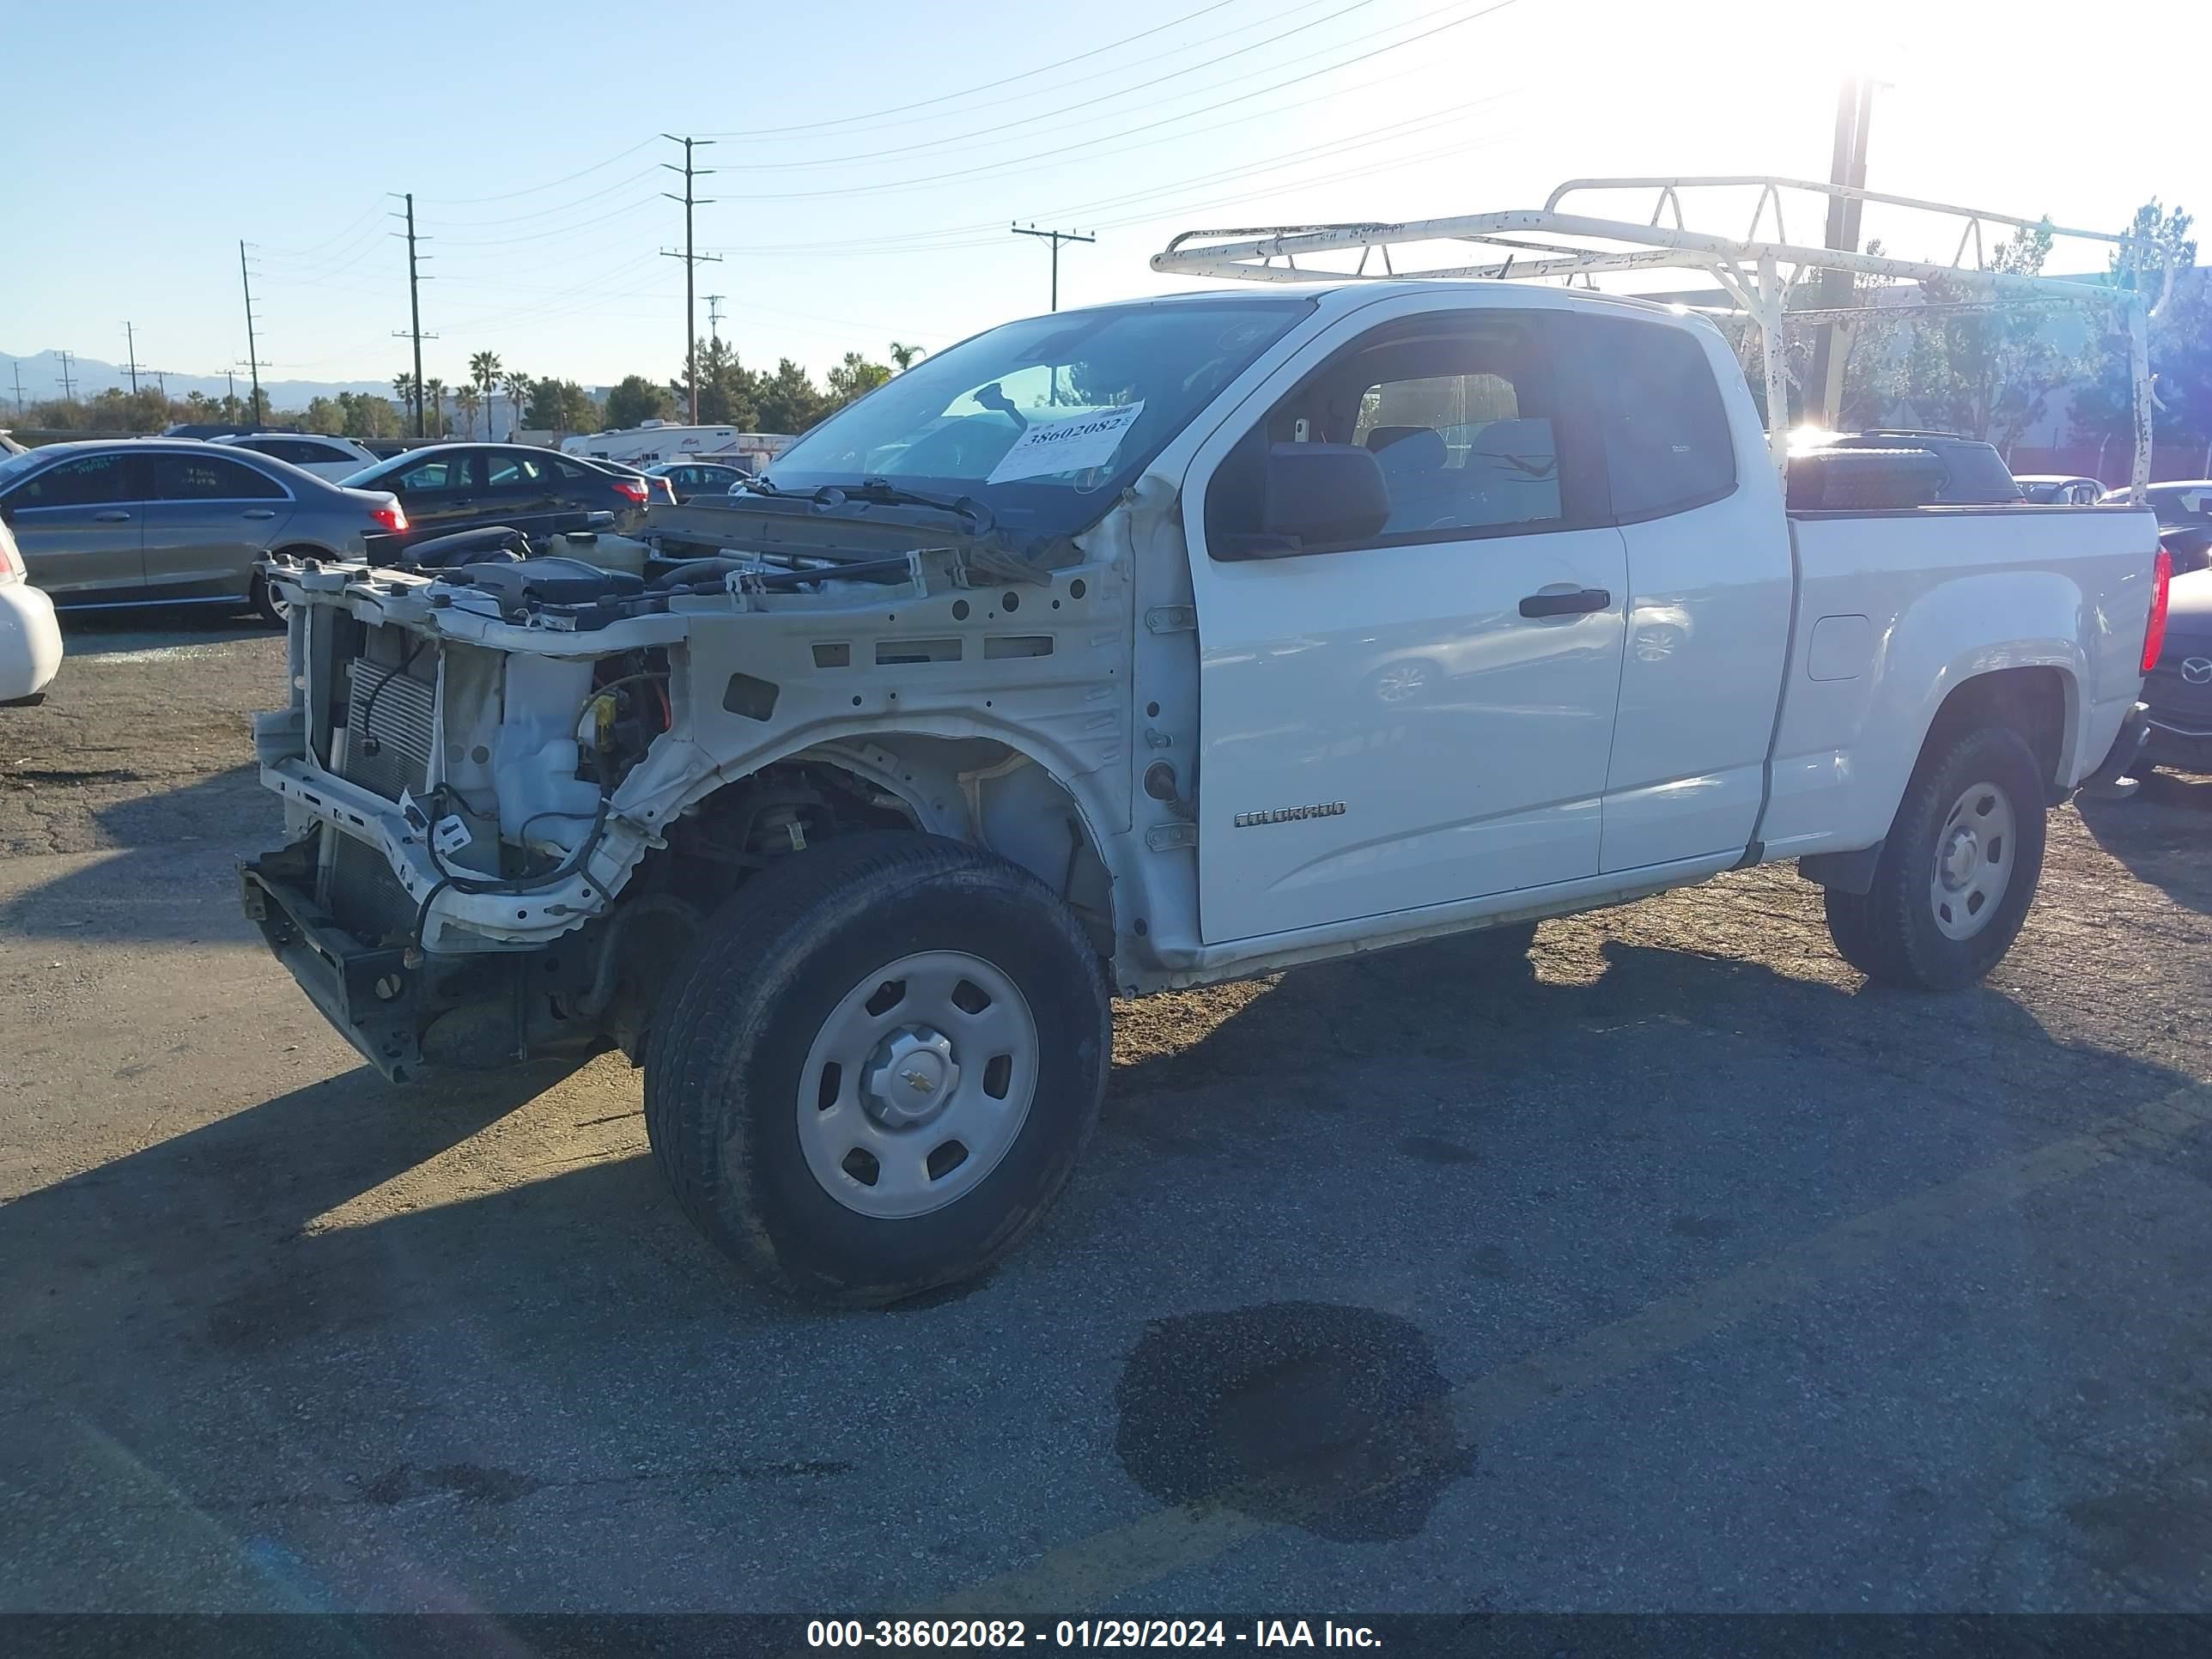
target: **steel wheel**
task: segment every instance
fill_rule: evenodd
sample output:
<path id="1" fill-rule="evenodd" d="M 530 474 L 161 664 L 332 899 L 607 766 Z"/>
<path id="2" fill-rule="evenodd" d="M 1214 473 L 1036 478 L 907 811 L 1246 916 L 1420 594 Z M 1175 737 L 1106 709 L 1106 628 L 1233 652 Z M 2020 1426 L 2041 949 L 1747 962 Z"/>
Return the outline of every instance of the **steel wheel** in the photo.
<path id="1" fill-rule="evenodd" d="M 1937 835 L 1929 890 L 1931 906 L 1938 929 L 1949 939 L 1967 940 L 1982 932 L 1996 915 L 2016 861 L 2016 826 L 2013 807 L 2005 791 L 1992 782 L 1978 782 L 1966 788 L 1953 804 Z"/>
<path id="2" fill-rule="evenodd" d="M 1036 1085 L 1040 1038 L 1029 1005 L 1012 980 L 992 963 L 967 952 L 939 950 L 901 957 L 854 986 L 825 1020 L 805 1060 L 796 1108 L 802 1152 L 815 1178 L 836 1201 L 861 1215 L 886 1219 L 921 1216 L 954 1202 L 984 1180 L 1013 1146 L 1030 1112 Z"/>

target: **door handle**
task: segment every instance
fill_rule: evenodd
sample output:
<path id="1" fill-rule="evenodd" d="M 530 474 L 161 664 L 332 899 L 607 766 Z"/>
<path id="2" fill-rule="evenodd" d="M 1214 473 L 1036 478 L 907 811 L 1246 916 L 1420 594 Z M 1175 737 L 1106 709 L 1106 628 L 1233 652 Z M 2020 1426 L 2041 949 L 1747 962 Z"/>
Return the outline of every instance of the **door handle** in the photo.
<path id="1" fill-rule="evenodd" d="M 1540 592 L 1525 597 L 1519 602 L 1519 612 L 1523 617 L 1534 618 L 1601 611 L 1610 607 L 1613 599 L 1608 590 L 1584 587 L 1579 590 Z"/>
<path id="2" fill-rule="evenodd" d="M 242 515 L 246 520 L 272 520 L 276 515 L 274 509 L 246 509 Z"/>
<path id="3" fill-rule="evenodd" d="M 129 521 L 131 516 L 129 513 L 119 510 L 106 510 L 96 514 L 92 517 L 94 523 L 118 523 Z"/>

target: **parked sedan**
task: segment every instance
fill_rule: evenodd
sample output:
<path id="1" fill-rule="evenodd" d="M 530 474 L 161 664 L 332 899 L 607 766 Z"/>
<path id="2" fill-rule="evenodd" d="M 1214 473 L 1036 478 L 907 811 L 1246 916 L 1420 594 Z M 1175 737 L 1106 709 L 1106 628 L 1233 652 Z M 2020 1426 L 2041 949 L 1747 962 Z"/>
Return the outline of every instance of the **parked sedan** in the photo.
<path id="1" fill-rule="evenodd" d="M 5 523 L 0 521 L 0 704 L 37 702 L 58 670 L 63 655 L 63 645 L 52 605 L 46 594 L 27 581 L 24 563 Z"/>
<path id="2" fill-rule="evenodd" d="M 2033 504 L 2095 505 L 2104 499 L 2106 489 L 2098 479 L 2070 475 L 2014 475 L 2023 500 Z"/>
<path id="3" fill-rule="evenodd" d="M 207 440 L 212 444 L 241 448 L 283 460 L 331 482 L 338 482 L 378 462 L 380 457 L 352 439 L 311 434 L 256 433 L 220 435 Z"/>
<path id="4" fill-rule="evenodd" d="M 2132 774 L 2141 779 L 2159 764 L 2198 773 L 2212 771 L 2212 568 L 2201 568 L 2171 580 L 2164 644 L 2152 671 L 2146 678 L 2142 696 L 2148 709 L 2148 737 Z"/>
<path id="5" fill-rule="evenodd" d="M 10 525 L 32 580 L 63 610 L 157 605 L 250 606 L 273 623 L 283 615 L 255 567 L 271 550 L 326 558 L 362 558 L 370 536 L 404 531 L 407 520 L 392 495 L 335 485 L 273 458 L 191 441 L 139 440 L 55 444 L 0 460 L 0 519 Z"/>
<path id="6" fill-rule="evenodd" d="M 682 503 L 700 495 L 725 496 L 737 484 L 751 476 L 741 468 L 721 463 L 696 460 L 664 462 L 647 469 L 648 476 L 665 479 L 672 487 L 675 501 Z"/>
<path id="7" fill-rule="evenodd" d="M 534 538 L 586 527 L 592 514 L 612 512 L 620 519 L 641 508 L 653 498 L 650 488 L 640 479 L 599 470 L 559 453 L 526 445 L 459 442 L 424 446 L 353 474 L 345 482 L 351 488 L 389 491 L 397 496 L 409 522 L 404 532 L 376 539 L 373 556 L 387 559 L 414 541 L 482 526 L 501 525 L 521 530 Z"/>

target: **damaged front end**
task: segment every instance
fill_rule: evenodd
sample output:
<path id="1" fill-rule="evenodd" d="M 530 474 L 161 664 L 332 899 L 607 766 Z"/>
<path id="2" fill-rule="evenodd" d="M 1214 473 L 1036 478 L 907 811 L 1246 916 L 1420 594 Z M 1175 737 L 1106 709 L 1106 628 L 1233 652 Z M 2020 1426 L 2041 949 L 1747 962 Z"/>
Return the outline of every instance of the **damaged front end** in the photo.
<path id="1" fill-rule="evenodd" d="M 764 513 L 657 508 L 655 556 L 642 577 L 554 558 L 433 572 L 270 560 L 268 580 L 290 605 L 290 704 L 255 720 L 263 782 L 285 802 L 287 845 L 242 869 L 244 910 L 325 1017 L 386 1078 L 403 1081 L 427 1066 L 488 1066 L 617 1045 L 635 1054 L 660 988 L 705 915 L 742 878 L 824 834 L 924 824 L 925 815 L 854 774 L 808 762 L 809 737 L 861 716 L 896 720 L 918 706 L 913 664 L 939 661 L 945 632 L 986 628 L 1014 602 L 960 597 L 1010 567 L 981 556 L 973 538 L 927 537 L 882 514 L 866 525 L 805 522 L 777 502 Z M 973 672 L 1045 683 L 1111 672 L 1054 654 L 1053 636 L 1024 617 L 1017 657 L 1005 621 L 967 653 Z M 973 683 L 936 665 L 948 708 L 974 709 Z M 1025 580 L 1061 594 L 1085 586 L 1021 566 Z M 1097 601 L 1071 605 L 1056 623 L 1088 626 Z M 925 618 L 935 619 L 911 650 L 904 635 Z"/>

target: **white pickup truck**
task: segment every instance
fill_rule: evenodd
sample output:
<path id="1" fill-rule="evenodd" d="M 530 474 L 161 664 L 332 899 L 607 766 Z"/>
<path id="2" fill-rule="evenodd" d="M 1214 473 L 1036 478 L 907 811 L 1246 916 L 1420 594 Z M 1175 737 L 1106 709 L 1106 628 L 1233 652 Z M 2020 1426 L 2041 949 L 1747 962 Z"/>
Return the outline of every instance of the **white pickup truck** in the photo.
<path id="1" fill-rule="evenodd" d="M 1837 948 L 1874 978 L 1938 991 L 1974 981 L 2006 952 L 2036 891 L 2047 811 L 2100 765 L 2136 703 L 2159 581 L 2154 515 L 2127 505 L 1790 510 L 1747 380 L 1716 326 L 1680 309 L 1510 282 L 1363 282 L 1153 299 L 1008 323 L 930 358 L 803 437 L 730 505 L 653 510 L 665 557 L 642 578 L 554 559 L 434 571 L 274 562 L 270 578 L 290 602 L 291 704 L 256 724 L 264 781 L 284 799 L 290 843 L 243 872 L 246 910 L 335 1025 L 386 1076 L 619 1045 L 641 1064 L 650 1142 L 683 1207 L 717 1245 L 767 1281 L 817 1298 L 879 1304 L 976 1273 L 1013 1245 L 1066 1182 L 1101 1108 L 1110 1001 L 1474 929 L 1525 950 L 1534 923 L 1785 858 L 1823 887 Z"/>

